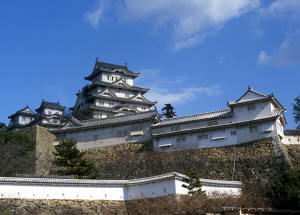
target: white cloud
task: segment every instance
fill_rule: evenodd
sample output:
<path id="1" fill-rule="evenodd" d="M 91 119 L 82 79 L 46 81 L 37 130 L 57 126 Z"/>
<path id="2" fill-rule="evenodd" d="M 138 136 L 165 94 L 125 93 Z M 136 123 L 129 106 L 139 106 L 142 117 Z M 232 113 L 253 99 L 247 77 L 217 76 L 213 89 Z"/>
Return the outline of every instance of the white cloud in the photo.
<path id="1" fill-rule="evenodd" d="M 159 108 L 168 103 L 175 104 L 181 104 L 186 103 L 195 99 L 200 96 L 215 96 L 220 94 L 221 92 L 218 85 L 213 85 L 215 86 L 208 87 L 186 88 L 180 88 L 175 91 L 171 91 L 170 88 L 162 88 L 152 87 L 147 96 L 150 100 L 157 101 L 157 105 Z"/>
<path id="2" fill-rule="evenodd" d="M 87 21 L 92 27 L 97 28 L 99 24 L 100 20 L 100 18 L 102 18 L 104 10 L 104 1 L 100 1 L 100 0 L 98 2 L 98 4 L 95 10 L 90 12 L 87 12 L 84 17 L 85 21 Z"/>
<path id="3" fill-rule="evenodd" d="M 178 50 L 192 46 L 202 41 L 208 36 L 217 32 L 222 28 L 226 21 L 228 21 L 235 17 L 237 17 L 259 6 L 259 0 L 179 0 L 133 0 L 125 0 L 125 6 L 124 15 L 130 20 L 143 20 L 152 18 L 155 26 L 166 27 L 171 25 L 174 43 L 174 50 Z"/>
<path id="4" fill-rule="evenodd" d="M 261 51 L 258 57 L 258 63 L 263 64 L 268 64 L 280 66 L 291 65 L 296 64 L 300 64 L 300 39 L 299 34 L 296 34 L 291 37 L 287 38 L 280 46 L 278 50 L 271 55 L 268 55 L 265 51 Z"/>
<path id="5" fill-rule="evenodd" d="M 146 70 L 138 71 L 142 74 L 137 80 L 137 85 L 145 86 L 151 89 L 145 96 L 150 100 L 159 102 L 157 104 L 158 108 L 164 107 L 162 106 L 167 103 L 176 104 L 183 104 L 191 101 L 196 99 L 201 96 L 216 96 L 222 93 L 218 85 L 215 85 L 207 87 L 185 87 L 184 85 L 186 78 L 185 76 L 175 77 L 169 78 L 165 78 L 160 75 L 163 73 L 158 70 Z"/>
<path id="6" fill-rule="evenodd" d="M 186 48 L 191 47 L 202 41 L 207 37 L 216 33 L 220 30 L 227 21 L 246 13 L 260 5 L 260 0 L 113 0 L 109 1 L 105 0 L 99 0 L 96 10 L 86 13 L 85 18 L 86 21 L 96 28 L 99 24 L 99 22 L 107 8 L 107 6 L 115 8 L 110 13 L 120 18 L 118 20 L 133 22 L 151 20 L 154 28 L 164 28 L 170 33 L 173 43 L 173 49 L 177 51 Z"/>
<path id="7" fill-rule="evenodd" d="M 298 0 L 277 0 L 273 2 L 272 2 L 269 7 L 265 8 L 266 9 L 261 9 L 261 13 L 265 14 L 266 15 L 273 15 L 278 17 L 283 16 L 296 16 L 300 15 L 300 1 Z"/>

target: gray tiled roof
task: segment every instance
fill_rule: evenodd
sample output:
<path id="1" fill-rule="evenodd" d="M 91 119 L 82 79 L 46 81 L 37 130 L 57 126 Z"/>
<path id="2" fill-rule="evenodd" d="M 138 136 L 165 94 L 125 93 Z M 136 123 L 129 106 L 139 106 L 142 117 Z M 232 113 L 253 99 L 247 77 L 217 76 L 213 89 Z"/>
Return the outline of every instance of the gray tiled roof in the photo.
<path id="1" fill-rule="evenodd" d="M 150 106 L 150 107 L 156 104 L 158 102 L 142 101 L 132 100 L 132 97 L 127 98 L 115 97 L 111 97 L 99 95 L 95 93 L 88 95 L 92 98 L 96 98 L 105 100 L 114 101 L 121 101 L 129 103 L 137 104 L 141 104 Z"/>
<path id="2" fill-rule="evenodd" d="M 264 121 L 267 121 L 274 120 L 283 115 L 283 111 L 281 110 L 276 110 L 278 111 L 274 111 L 271 116 L 253 119 L 249 120 L 245 120 L 234 122 L 226 123 L 217 125 L 200 127 L 199 128 L 185 129 L 177 131 L 172 131 L 161 133 L 153 133 L 152 137 L 157 137 L 175 135 L 179 135 L 187 133 L 192 133 L 204 131 L 209 130 L 224 128 L 229 127 L 239 126 L 247 124 L 256 123 Z"/>
<path id="3" fill-rule="evenodd" d="M 181 180 L 187 176 L 176 172 L 172 172 L 170 173 L 143 178 L 126 180 L 103 180 L 81 179 L 72 179 L 50 178 L 29 178 L 7 177 L 0 177 L 0 184 L 17 184 L 21 185 L 23 184 L 44 185 L 49 185 L 82 186 L 101 186 L 105 185 L 110 186 L 127 186 L 141 184 L 146 184 L 153 183 L 170 179 L 176 178 Z M 200 179 L 203 185 L 219 186 L 224 187 L 236 187 L 240 188 L 244 185 L 239 181 L 230 181 L 220 180 Z"/>
<path id="4" fill-rule="evenodd" d="M 36 112 L 35 114 L 27 105 L 26 107 L 9 116 L 8 118 L 11 118 L 9 119 L 13 118 L 18 115 L 32 116 L 34 117 L 36 116 Z M 30 111 L 30 113 L 24 111 L 28 108 Z"/>
<path id="5" fill-rule="evenodd" d="M 113 64 L 102 62 L 96 61 L 94 69 L 92 74 L 84 78 L 87 80 L 90 80 L 96 76 L 102 71 L 111 72 L 115 72 L 113 71 L 118 70 L 122 72 L 126 75 L 133 77 L 137 77 L 139 74 L 140 73 L 135 73 L 129 70 L 127 66 L 125 65 L 121 65 Z"/>
<path id="6" fill-rule="evenodd" d="M 144 120 L 150 120 L 154 119 L 157 115 L 157 111 L 146 111 L 148 112 L 143 112 L 135 114 L 119 116 L 116 116 L 109 118 L 100 119 L 84 120 L 79 121 L 80 125 L 76 126 L 68 127 L 62 127 L 64 128 L 52 130 L 53 133 L 61 133 L 70 131 L 83 130 L 89 129 L 97 127 L 104 127 L 121 124 L 127 122 L 125 123 L 134 122 L 140 122 Z"/>
<path id="7" fill-rule="evenodd" d="M 109 83 L 101 81 L 96 81 L 90 86 L 106 86 L 112 88 L 118 88 L 128 90 L 138 91 L 145 92 L 149 91 L 149 89 L 147 88 L 143 88 L 135 86 L 128 86 L 114 85 L 113 83 Z"/>
<path id="8" fill-rule="evenodd" d="M 178 124 L 196 121 L 212 119 L 217 118 L 221 118 L 230 117 L 232 114 L 231 110 L 220 110 L 218 111 L 203 113 L 192 115 L 180 117 L 171 118 L 169 119 L 165 119 L 160 122 L 159 122 L 155 124 L 151 126 L 155 128 L 157 127 L 161 127 L 170 125 L 174 124 Z"/>
<path id="9" fill-rule="evenodd" d="M 50 102 L 42 100 L 42 102 L 39 108 L 35 110 L 37 111 L 37 112 L 45 108 L 51 108 L 55 109 L 62 110 L 62 111 L 66 109 L 67 108 L 62 106 L 58 103 L 60 102 L 54 103 L 55 102 Z"/>

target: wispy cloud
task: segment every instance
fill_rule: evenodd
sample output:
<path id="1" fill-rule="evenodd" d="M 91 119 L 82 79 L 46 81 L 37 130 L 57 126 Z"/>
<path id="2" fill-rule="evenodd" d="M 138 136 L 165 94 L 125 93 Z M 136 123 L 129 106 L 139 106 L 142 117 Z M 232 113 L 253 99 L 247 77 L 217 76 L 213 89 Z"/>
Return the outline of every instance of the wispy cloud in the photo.
<path id="1" fill-rule="evenodd" d="M 143 70 L 139 72 L 141 73 L 141 78 L 137 79 L 137 84 L 140 85 L 145 86 L 150 88 L 150 91 L 146 95 L 147 98 L 153 101 L 157 101 L 158 108 L 160 108 L 165 104 L 169 103 L 174 104 L 185 104 L 202 96 L 216 96 L 222 93 L 219 86 L 215 85 L 206 87 L 189 87 L 191 86 L 186 87 L 184 84 L 186 79 L 184 76 L 168 78 L 164 78 L 159 74 L 163 74 L 158 70 Z"/>
<path id="2" fill-rule="evenodd" d="M 300 64 L 300 38 L 298 34 L 295 34 L 298 36 L 289 37 L 282 43 L 277 51 L 272 54 L 268 54 L 264 51 L 261 51 L 258 57 L 258 63 L 263 64 L 267 64 L 281 66 L 291 65 L 296 64 Z"/>
<path id="3" fill-rule="evenodd" d="M 159 26 L 166 27 L 171 26 L 172 35 L 174 43 L 174 50 L 179 50 L 190 47 L 204 40 L 208 36 L 217 33 L 227 21 L 240 16 L 259 6 L 259 0 L 179 0 L 163 0 L 165 1 L 157 0 L 125 0 L 126 5 L 125 12 L 126 16 L 133 20 L 143 20 L 151 18 L 153 21 L 155 26 Z"/>
<path id="4" fill-rule="evenodd" d="M 136 22 L 142 22 L 149 19 L 153 25 L 152 28 L 162 28 L 167 29 L 166 32 L 171 35 L 173 46 L 173 50 L 177 51 L 194 46 L 204 40 L 209 36 L 213 35 L 220 31 L 226 22 L 236 17 L 238 17 L 260 6 L 260 0 L 176 0 L 112 0 L 105 3 L 115 8 L 111 10 L 112 14 L 118 17 L 120 21 L 126 21 L 131 23 Z M 85 18 L 93 27 L 97 27 L 106 7 L 104 9 L 104 0 L 99 0 L 96 10 L 87 13 Z"/>
<path id="5" fill-rule="evenodd" d="M 97 28 L 99 25 L 100 19 L 102 18 L 104 10 L 105 2 L 103 0 L 99 0 L 97 6 L 95 10 L 88 12 L 84 15 L 85 22 L 86 20 L 92 27 Z"/>
<path id="6" fill-rule="evenodd" d="M 264 8 L 260 9 L 260 13 L 263 15 L 276 17 L 279 18 L 288 16 L 291 17 L 295 17 L 300 15 L 300 1 L 298 0 L 276 0 L 270 4 L 267 8 Z"/>

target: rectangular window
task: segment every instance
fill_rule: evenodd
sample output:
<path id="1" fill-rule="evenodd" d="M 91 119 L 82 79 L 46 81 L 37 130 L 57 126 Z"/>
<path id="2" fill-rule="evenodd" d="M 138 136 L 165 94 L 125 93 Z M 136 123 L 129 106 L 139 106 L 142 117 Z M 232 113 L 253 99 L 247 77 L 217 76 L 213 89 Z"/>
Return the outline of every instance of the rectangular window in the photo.
<path id="1" fill-rule="evenodd" d="M 212 121 L 208 121 L 207 124 L 209 126 L 219 125 L 218 124 L 218 120 L 210 120 Z"/>
<path id="2" fill-rule="evenodd" d="M 231 135 L 233 136 L 236 135 L 236 131 L 231 131 Z"/>
<path id="3" fill-rule="evenodd" d="M 109 106 L 113 106 L 115 104 L 113 103 L 109 103 Z"/>
<path id="4" fill-rule="evenodd" d="M 186 137 L 178 137 L 180 138 L 176 138 L 176 143 L 186 142 Z"/>
<path id="5" fill-rule="evenodd" d="M 257 133 L 258 131 L 258 126 L 256 125 L 250 125 L 249 128 L 250 133 Z"/>
<path id="6" fill-rule="evenodd" d="M 171 131 L 179 131 L 180 129 L 180 127 L 178 126 L 173 126 L 172 128 L 171 126 Z"/>
<path id="7" fill-rule="evenodd" d="M 249 105 L 248 106 L 248 111 L 251 111 L 256 109 L 256 105 L 255 104 L 251 104 Z"/>
<path id="8" fill-rule="evenodd" d="M 196 138 L 199 140 L 208 139 L 208 135 L 200 135 Z"/>

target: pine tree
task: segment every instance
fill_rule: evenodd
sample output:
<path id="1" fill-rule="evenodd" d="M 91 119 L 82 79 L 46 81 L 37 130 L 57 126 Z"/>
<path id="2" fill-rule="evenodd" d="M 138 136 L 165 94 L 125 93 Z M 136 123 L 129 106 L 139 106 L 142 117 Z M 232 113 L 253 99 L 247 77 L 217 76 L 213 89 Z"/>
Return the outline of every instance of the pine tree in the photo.
<path id="1" fill-rule="evenodd" d="M 300 94 L 299 96 L 295 98 L 295 104 L 293 104 L 293 113 L 295 121 L 298 125 L 297 128 L 300 129 Z"/>
<path id="2" fill-rule="evenodd" d="M 188 184 L 188 185 L 183 184 L 182 187 L 186 188 L 188 189 L 188 193 L 191 194 L 203 195 L 206 192 L 202 191 L 202 185 L 200 180 L 200 176 L 196 173 L 195 172 L 191 172 L 189 173 L 188 173 L 186 178 L 185 178 L 182 180 Z"/>
<path id="3" fill-rule="evenodd" d="M 162 108 L 163 116 L 166 118 L 174 118 L 172 117 L 176 116 L 176 112 L 174 112 L 174 108 L 175 109 L 171 104 L 164 104 L 166 105 Z"/>
<path id="4" fill-rule="evenodd" d="M 94 172 L 95 168 L 94 164 L 90 161 L 85 158 L 84 157 L 84 156 L 86 152 L 80 152 L 77 148 L 76 146 L 77 142 L 72 140 L 61 140 L 58 145 L 55 146 L 55 150 L 54 154 L 56 157 L 54 161 L 54 163 L 58 166 L 62 167 L 62 169 L 58 171 L 60 174 L 67 175 L 74 175 L 80 177 L 85 176 L 89 176 Z"/>

